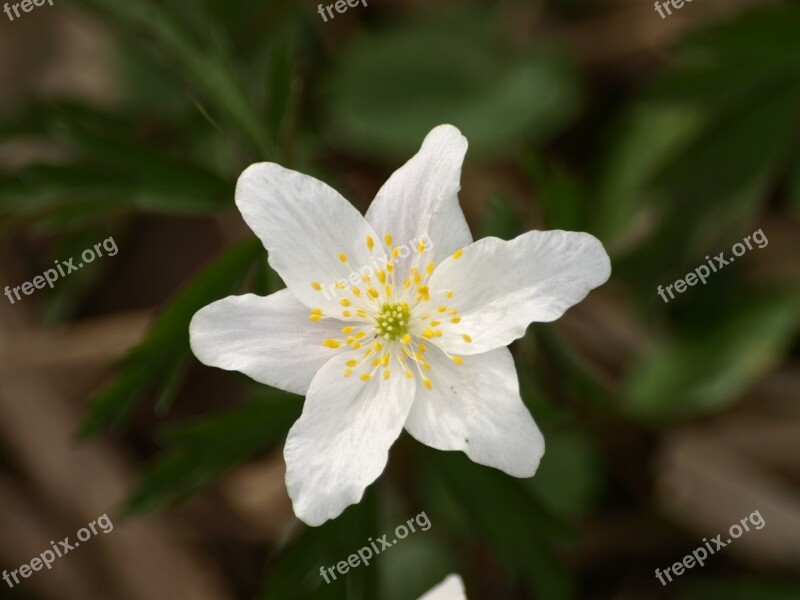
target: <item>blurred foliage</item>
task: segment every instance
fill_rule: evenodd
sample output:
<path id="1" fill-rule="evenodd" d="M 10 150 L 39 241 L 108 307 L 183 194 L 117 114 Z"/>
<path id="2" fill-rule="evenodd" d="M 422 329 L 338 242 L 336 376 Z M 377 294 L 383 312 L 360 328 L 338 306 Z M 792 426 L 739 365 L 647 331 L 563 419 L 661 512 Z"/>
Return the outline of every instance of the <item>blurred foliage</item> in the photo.
<path id="1" fill-rule="evenodd" d="M 738 263 L 665 306 L 655 292 L 758 228 L 765 212 L 800 215 L 800 7 L 780 2 L 684 37 L 647 83 L 616 90 L 610 112 L 586 112 L 591 74 L 561 47 L 542 39 L 530 44 L 509 33 L 508 10 L 521 10 L 522 3 L 466 3 L 413 11 L 372 5 L 334 36 L 312 9 L 287 0 L 199 0 L 161 5 L 150 1 L 74 0 L 112 33 L 121 97 L 102 107 L 74 99 L 37 99 L 0 122 L 0 142 L 42 143 L 55 153 L 18 169 L 0 167 L 0 229 L 22 229 L 57 240 L 58 256 L 67 256 L 143 213 L 203 215 L 234 211 L 233 186 L 239 171 L 252 162 L 270 159 L 314 174 L 345 163 L 372 174 L 365 162 L 390 170 L 412 155 L 429 128 L 446 121 L 459 126 L 470 141 L 468 164 L 490 180 L 489 198 L 472 230 L 509 239 L 524 231 L 531 212 L 549 228 L 587 230 L 601 238 L 613 256 L 615 289 L 625 289 L 636 322 L 653 340 L 622 372 L 618 399 L 555 326 L 537 325 L 514 349 L 524 397 L 545 433 L 549 448 L 536 478 L 520 482 L 464 458 L 419 447 L 412 489 L 388 488 L 391 471 L 369 489 L 364 500 L 321 528 L 306 528 L 268 557 L 262 600 L 300 598 L 405 599 L 399 584 L 420 592 L 458 568 L 474 590 L 482 584 L 470 565 L 480 563 L 507 576 L 509 594 L 559 600 L 579 597 L 582 591 L 563 550 L 574 543 L 579 523 L 612 495 L 599 441 L 580 418 L 635 419 L 644 429 L 718 412 L 733 406 L 756 380 L 785 359 L 797 342 L 798 291 L 763 289 L 746 282 Z M 80 433 L 85 437 L 125 426 L 139 406 L 167 412 L 191 364 L 187 326 L 196 309 L 246 287 L 265 294 L 280 285 L 255 238 L 229 249 L 190 281 L 163 307 L 144 341 L 123 360 L 115 377 L 96 394 Z M 207 489 L 229 468 L 280 444 L 302 400 L 243 382 L 254 389 L 250 402 L 170 428 L 160 439 L 163 448 L 122 510 L 133 515 L 161 509 Z M 321 579 L 318 567 L 333 565 L 405 518 L 416 503 L 437 516 L 430 532 L 415 536 L 380 559 L 380 567 L 356 569 L 330 586 Z M 797 585 L 687 579 L 679 598 L 797 598 Z M 47 320 L 61 320 L 73 315 L 100 272 L 84 270 L 48 293 Z M 566 1 L 555 8 L 560 16 L 577 9 Z"/>

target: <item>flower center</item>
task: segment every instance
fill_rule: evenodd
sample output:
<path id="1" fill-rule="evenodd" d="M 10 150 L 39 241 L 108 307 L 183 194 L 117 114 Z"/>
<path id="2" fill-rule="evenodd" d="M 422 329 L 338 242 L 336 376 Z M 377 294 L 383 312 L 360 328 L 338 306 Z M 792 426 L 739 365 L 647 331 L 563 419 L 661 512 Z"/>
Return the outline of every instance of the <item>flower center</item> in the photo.
<path id="1" fill-rule="evenodd" d="M 375 327 L 378 335 L 390 340 L 396 340 L 408 333 L 410 317 L 409 306 L 405 303 L 398 303 L 386 302 L 382 304 L 379 314 L 377 314 Z"/>
<path id="2" fill-rule="evenodd" d="M 404 257 L 411 254 L 410 249 L 403 246 L 393 246 L 391 233 L 387 233 L 384 238 L 389 254 L 378 257 L 373 254 L 376 247 L 374 238 L 367 236 L 365 242 L 374 264 L 365 266 L 329 288 L 314 280 L 310 286 L 330 301 L 329 292 L 338 300 L 338 306 L 311 309 L 308 320 L 314 322 L 330 318 L 342 321 L 342 338 L 330 338 L 323 341 L 322 346 L 335 350 L 347 345 L 359 354 L 350 353 L 343 363 L 345 378 L 355 375 L 362 381 L 369 381 L 378 374 L 388 381 L 397 370 L 406 378 L 414 378 L 417 374 L 425 389 L 433 390 L 432 367 L 426 357 L 428 341 L 447 335 L 459 335 L 466 344 L 473 340 L 460 326 L 461 318 L 456 307 L 448 304 L 455 294 L 453 290 L 437 290 L 432 294 L 427 285 L 436 265 L 430 261 L 423 269 L 420 256 L 429 248 L 425 242 L 419 241 L 416 247 L 418 252 L 406 277 L 401 281 L 396 275 L 395 264 Z M 439 347 L 438 351 L 458 365 L 465 364 L 460 356 L 450 354 Z M 458 260 L 464 253 L 464 249 L 453 252 L 451 259 Z M 339 261 L 348 264 L 347 254 L 339 253 Z"/>

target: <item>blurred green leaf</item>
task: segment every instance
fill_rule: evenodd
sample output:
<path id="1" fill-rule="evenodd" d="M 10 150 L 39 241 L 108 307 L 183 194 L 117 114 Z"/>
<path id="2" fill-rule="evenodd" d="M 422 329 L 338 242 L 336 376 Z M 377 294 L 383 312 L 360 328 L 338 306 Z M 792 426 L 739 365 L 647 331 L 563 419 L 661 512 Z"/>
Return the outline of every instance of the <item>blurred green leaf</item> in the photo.
<path id="1" fill-rule="evenodd" d="M 472 538 L 486 545 L 508 572 L 512 582 L 522 582 L 530 593 L 551 600 L 575 598 L 575 587 L 565 565 L 554 551 L 554 537 L 564 538 L 572 533 L 514 479 L 497 470 L 475 464 L 461 453 L 428 451 L 436 472 L 444 481 L 458 503 L 454 507 L 464 514 L 464 520 L 470 524 L 469 534 Z"/>
<path id="2" fill-rule="evenodd" d="M 189 348 L 189 323 L 197 310 L 226 294 L 236 291 L 263 250 L 257 239 L 248 239 L 225 253 L 183 289 L 158 317 L 145 339 L 128 354 L 123 361 L 121 373 L 95 395 L 89 414 L 82 425 L 79 435 L 84 438 L 93 435 L 106 428 L 120 426 L 149 389 L 165 385 L 169 388 L 177 384 L 171 378 L 174 371 L 180 368 L 181 363 Z"/>
<path id="3" fill-rule="evenodd" d="M 526 486 L 542 503 L 552 513 L 566 520 L 582 517 L 592 508 L 598 499 L 604 482 L 603 471 L 598 459 L 596 450 L 581 432 L 572 428 L 568 430 L 549 432 L 546 441 L 546 451 L 535 477 L 523 481 Z M 565 472 L 570 477 L 564 477 Z"/>
<path id="4" fill-rule="evenodd" d="M 147 467 L 136 488 L 123 505 L 121 512 L 126 517 L 160 510 L 170 503 L 184 500 L 201 492 L 233 466 L 254 456 L 268 447 L 283 440 L 290 426 L 300 415 L 303 401 L 296 396 L 273 391 L 242 406 L 216 415 L 206 416 L 165 431 L 161 437 L 166 447 L 166 451 Z"/>
<path id="5" fill-rule="evenodd" d="M 775 293 L 754 299 L 724 315 L 715 326 L 683 336 L 667 339 L 648 352 L 630 374 L 624 399 L 625 409 L 635 417 L 647 421 L 690 417 L 723 409 L 738 399 L 748 386 L 780 360 L 796 335 L 800 321 L 800 303 L 795 295 Z"/>
<path id="6" fill-rule="evenodd" d="M 684 585 L 676 598 L 680 600 L 796 600 L 800 595 L 800 581 L 782 580 L 774 581 L 736 578 L 737 580 L 724 579 L 700 581 L 686 581 Z"/>
<path id="7" fill-rule="evenodd" d="M 219 46 L 208 46 L 193 39 L 185 24 L 175 18 L 165 6 L 157 6 L 146 0 L 135 3 L 122 3 L 111 0 L 79 0 L 79 3 L 92 9 L 109 18 L 122 36 L 130 37 L 130 31 L 138 32 L 142 36 L 134 38 L 146 47 L 151 39 L 158 51 L 154 53 L 154 60 L 166 61 L 200 93 L 214 109 L 224 116 L 254 148 L 262 159 L 270 158 L 273 152 L 264 122 L 226 56 Z"/>
<path id="8" fill-rule="evenodd" d="M 322 100 L 334 143 L 368 158 L 383 157 L 395 159 L 413 154 L 428 131 L 439 124 L 450 123 L 460 128 L 470 142 L 470 156 L 501 157 L 511 155 L 522 140 L 541 141 L 556 132 L 575 116 L 580 102 L 580 91 L 574 72 L 563 58 L 543 50 L 513 50 L 499 35 L 487 34 L 486 15 L 466 10 L 462 14 L 443 16 L 430 13 L 424 21 L 408 22 L 377 34 L 365 34 L 357 38 L 342 51 L 336 67 L 324 85 L 326 93 Z"/>
<path id="9" fill-rule="evenodd" d="M 375 555 L 369 565 L 361 565 L 350 569 L 344 577 L 334 569 L 335 580 L 328 574 L 330 583 L 326 583 L 320 573 L 320 567 L 334 567 L 339 561 L 347 561 L 348 556 L 369 545 L 369 539 L 379 537 L 376 527 L 376 503 L 374 486 L 368 488 L 360 502 L 348 508 L 341 516 L 318 527 L 305 527 L 301 536 L 286 547 L 271 561 L 264 587 L 257 600 L 334 600 L 373 600 L 379 597 L 379 570 L 374 563 L 385 558 L 380 554 Z"/>

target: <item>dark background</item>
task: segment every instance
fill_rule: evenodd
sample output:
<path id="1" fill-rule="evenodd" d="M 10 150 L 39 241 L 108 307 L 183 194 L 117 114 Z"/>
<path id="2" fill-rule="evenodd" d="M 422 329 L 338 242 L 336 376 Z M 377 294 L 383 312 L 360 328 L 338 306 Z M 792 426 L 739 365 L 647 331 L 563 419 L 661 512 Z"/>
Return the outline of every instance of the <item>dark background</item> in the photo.
<path id="1" fill-rule="evenodd" d="M 0 598 L 58 600 L 195 600 L 323 598 L 411 600 L 454 571 L 463 575 L 470 599 L 794 599 L 800 597 L 800 344 L 800 155 L 800 10 L 790 2 L 695 0 L 663 20 L 648 0 L 447 2 L 372 0 L 324 23 L 313 4 L 274 0 L 155 2 L 55 0 L 11 22 L 0 12 L 0 286 L 17 286 L 112 235 L 120 250 L 13 304 L 0 296 L 0 569 L 13 570 L 107 511 L 116 525 L 11 591 L 0 580 Z M 392 450 L 388 469 L 358 505 L 319 529 L 295 521 L 283 482 L 282 444 L 303 400 L 199 364 L 188 350 L 188 321 L 197 308 L 234 292 L 268 293 L 283 287 L 232 204 L 235 179 L 249 163 L 269 159 L 327 181 L 363 210 L 387 176 L 412 155 L 433 125 L 456 124 L 471 142 L 459 197 L 475 236 L 513 237 L 531 228 L 588 231 L 602 240 L 612 258 L 612 279 L 554 324 L 535 325 L 513 347 L 525 401 L 545 434 L 547 451 L 536 477 L 518 481 L 454 454 L 436 452 L 403 435 Z M 319 576 L 320 565 L 331 565 L 424 510 L 432 525 L 329 586 Z M 664 588 L 653 575 L 757 510 L 765 523 Z M 655 293 L 760 228 L 768 241 L 666 304 Z"/>

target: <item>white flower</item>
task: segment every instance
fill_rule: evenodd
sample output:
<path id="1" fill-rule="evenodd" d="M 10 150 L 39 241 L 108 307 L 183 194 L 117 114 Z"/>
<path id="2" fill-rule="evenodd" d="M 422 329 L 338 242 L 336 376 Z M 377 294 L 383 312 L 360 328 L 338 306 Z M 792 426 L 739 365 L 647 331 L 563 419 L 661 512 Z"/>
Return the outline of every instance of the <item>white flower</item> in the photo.
<path id="1" fill-rule="evenodd" d="M 439 584 L 418 599 L 420 600 L 466 600 L 466 596 L 463 582 L 458 574 L 451 574 L 446 577 L 444 581 Z"/>
<path id="2" fill-rule="evenodd" d="M 439 450 L 462 450 L 475 462 L 521 477 L 533 476 L 545 448 L 542 436 L 521 399 L 512 355 L 505 346 L 525 333 L 528 323 L 553 321 L 610 277 L 610 261 L 600 242 L 589 234 L 560 231 L 531 231 L 511 241 L 487 238 L 474 242 L 456 198 L 467 141 L 456 128 L 442 124 L 427 136 L 419 152 L 386 181 L 364 217 L 335 190 L 318 180 L 271 163 L 253 164 L 242 173 L 236 186 L 236 203 L 244 218 L 268 250 L 270 264 L 288 287 L 266 298 L 252 295 L 225 298 L 201 309 L 192 320 L 190 331 L 192 351 L 206 365 L 243 372 L 259 382 L 307 396 L 302 415 L 290 430 L 284 452 L 287 467 L 286 482 L 296 515 L 309 525 L 319 525 L 360 500 L 366 487 L 380 475 L 386 465 L 389 449 L 404 428 L 417 440 Z M 408 241 L 416 245 L 411 255 L 401 249 Z"/>

